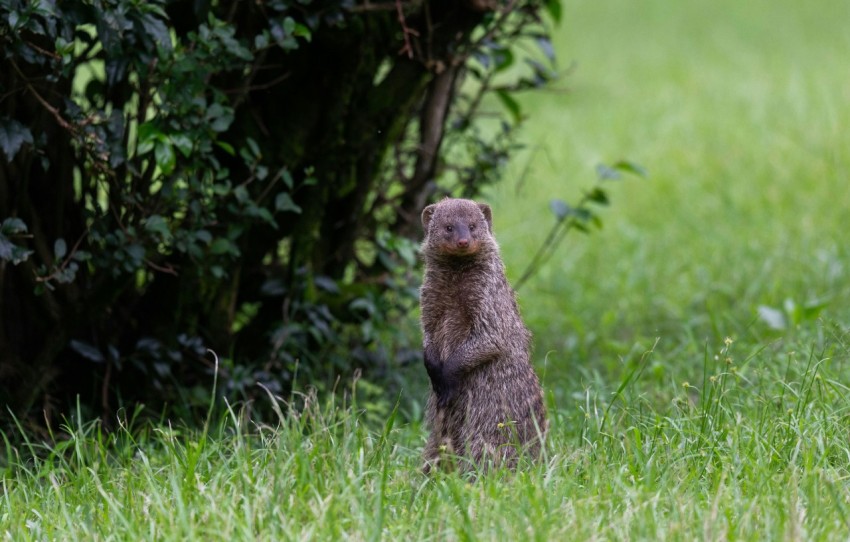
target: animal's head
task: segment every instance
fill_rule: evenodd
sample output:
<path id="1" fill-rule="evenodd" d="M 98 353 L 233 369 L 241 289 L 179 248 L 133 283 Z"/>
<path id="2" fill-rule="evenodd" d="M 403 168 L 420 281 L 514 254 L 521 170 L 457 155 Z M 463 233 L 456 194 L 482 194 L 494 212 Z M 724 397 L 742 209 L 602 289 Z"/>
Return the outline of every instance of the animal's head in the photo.
<path id="1" fill-rule="evenodd" d="M 492 212 L 489 205 L 465 199 L 447 198 L 437 203 L 427 206 L 422 213 L 422 222 L 425 233 L 425 246 L 430 250 L 436 250 L 440 255 L 455 256 L 466 256 L 479 253 L 484 246 L 490 246 L 494 244 L 492 233 Z"/>

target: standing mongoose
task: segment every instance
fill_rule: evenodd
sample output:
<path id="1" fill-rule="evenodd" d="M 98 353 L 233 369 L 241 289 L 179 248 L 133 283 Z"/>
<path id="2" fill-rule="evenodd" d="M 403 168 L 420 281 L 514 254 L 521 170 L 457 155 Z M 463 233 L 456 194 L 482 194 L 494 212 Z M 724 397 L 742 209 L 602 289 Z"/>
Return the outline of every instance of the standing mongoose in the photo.
<path id="1" fill-rule="evenodd" d="M 438 465 L 447 467 L 453 464 L 450 458 L 457 457 L 461 472 L 503 464 L 514 467 L 519 451 L 537 456 L 547 424 L 540 383 L 530 363 L 531 334 L 522 322 L 514 293 L 506 278 L 504 266 L 492 230 L 492 213 L 488 205 L 464 199 L 446 199 L 426 207 L 421 214 L 425 233 L 422 248 L 425 264 L 425 273 L 421 290 L 421 321 L 423 333 L 424 362 L 432 384 L 426 410 L 426 418 L 431 430 L 424 452 L 425 473 Z"/>

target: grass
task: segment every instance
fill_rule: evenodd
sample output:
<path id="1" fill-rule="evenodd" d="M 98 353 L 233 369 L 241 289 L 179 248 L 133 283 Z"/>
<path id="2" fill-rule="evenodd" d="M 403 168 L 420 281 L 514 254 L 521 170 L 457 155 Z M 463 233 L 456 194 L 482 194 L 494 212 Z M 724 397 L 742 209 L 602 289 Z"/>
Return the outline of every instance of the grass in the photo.
<path id="1" fill-rule="evenodd" d="M 592 182 L 594 165 L 627 157 L 649 170 L 650 180 L 630 180 L 611 186 L 612 208 L 604 212 L 605 228 L 588 236 L 573 235 L 520 294 L 524 314 L 536 337 L 536 358 L 550 404 L 552 428 L 543 459 L 512 474 L 497 471 L 474 481 L 447 474 L 429 479 L 420 474 L 422 388 L 406 389 L 396 410 L 374 399 L 377 390 L 361 381 L 335 399 L 295 398 L 301 406 L 274 425 L 257 424 L 224 407 L 207 430 L 135 423 L 131 414 L 118 413 L 122 429 L 109 434 L 74 417 L 64 430 L 71 436 L 52 446 L 33 443 L 5 447 L 0 463 L 0 539 L 351 539 L 716 540 L 733 539 L 846 540 L 850 534 L 850 247 L 846 226 L 850 221 L 850 77 L 846 69 L 850 8 L 840 0 L 689 3 L 582 0 L 565 4 L 564 24 L 556 47 L 563 63 L 577 66 L 564 81 L 566 91 L 528 98 L 522 105 L 531 117 L 523 135 L 531 150 L 510 166 L 508 179 L 488 194 L 509 274 L 516 279 L 546 230 L 549 198 L 573 199 Z M 531 156 L 528 178 L 518 182 Z"/>

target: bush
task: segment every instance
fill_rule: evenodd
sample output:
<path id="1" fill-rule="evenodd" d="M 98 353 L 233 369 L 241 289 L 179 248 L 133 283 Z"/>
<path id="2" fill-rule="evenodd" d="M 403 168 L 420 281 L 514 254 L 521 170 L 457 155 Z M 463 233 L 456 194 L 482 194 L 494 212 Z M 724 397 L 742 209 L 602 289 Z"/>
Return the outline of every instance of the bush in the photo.
<path id="1" fill-rule="evenodd" d="M 245 399 L 258 392 L 255 381 L 284 394 L 297 370 L 308 382 L 321 383 L 358 367 L 376 376 L 402 362 L 418 360 L 418 343 L 406 317 L 416 302 L 415 263 L 420 208 L 441 193 L 472 196 L 495 179 L 516 144 L 512 135 L 524 116 L 513 93 L 543 86 L 553 77 L 554 60 L 542 14 L 559 19 L 559 3 L 527 1 L 338 2 L 309 0 L 256 2 L 97 0 L 67 3 L 0 1 L 2 56 L 0 87 L 0 397 L 16 414 L 44 410 L 49 420 L 77 397 L 95 412 L 139 402 L 203 408 L 213 369 L 207 349 L 220 353 L 227 393 Z M 482 101 L 490 93 L 498 99 L 500 115 L 482 115 Z"/>

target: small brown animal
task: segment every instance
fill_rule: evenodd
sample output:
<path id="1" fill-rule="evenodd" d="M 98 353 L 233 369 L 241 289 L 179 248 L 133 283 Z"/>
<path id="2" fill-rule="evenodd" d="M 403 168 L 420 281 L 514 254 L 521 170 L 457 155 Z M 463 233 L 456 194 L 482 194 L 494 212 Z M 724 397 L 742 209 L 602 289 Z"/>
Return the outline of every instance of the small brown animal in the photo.
<path id="1" fill-rule="evenodd" d="M 548 426 L 539 380 L 530 363 L 531 335 L 521 319 L 514 292 L 508 283 L 498 246 L 492 233 L 492 214 L 489 205 L 464 199 L 447 199 L 426 207 L 422 213 L 422 223 L 426 234 L 421 247 L 426 266 L 421 293 L 421 319 L 424 341 L 424 363 L 433 387 L 426 406 L 426 418 L 431 430 L 424 452 L 426 473 L 452 456 L 460 458 L 460 471 L 467 471 L 503 464 L 513 467 L 521 450 L 536 457 Z"/>

